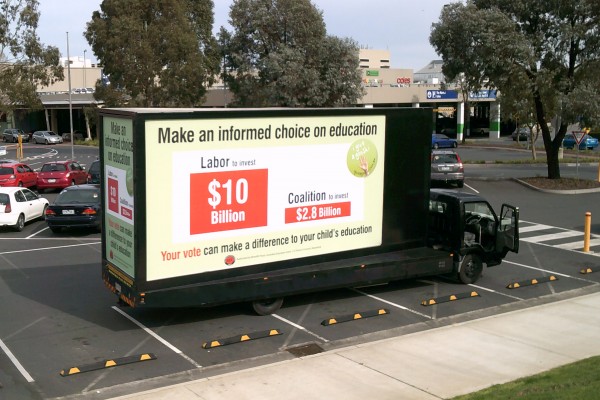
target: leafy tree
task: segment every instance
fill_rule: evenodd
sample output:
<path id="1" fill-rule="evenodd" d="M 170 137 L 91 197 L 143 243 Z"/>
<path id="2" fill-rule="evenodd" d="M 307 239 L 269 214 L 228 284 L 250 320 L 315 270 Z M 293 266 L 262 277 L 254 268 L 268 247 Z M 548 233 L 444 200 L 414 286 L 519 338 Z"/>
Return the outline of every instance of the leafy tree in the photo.
<path id="1" fill-rule="evenodd" d="M 40 108 L 42 104 L 36 93 L 38 85 L 47 86 L 56 81 L 64 79 L 63 70 L 59 63 L 60 54 L 57 47 L 45 46 L 40 42 L 36 32 L 40 15 L 38 10 L 39 2 L 35 0 L 2 0 L 0 4 L 0 113 L 7 113 L 17 107 L 24 108 Z"/>
<path id="2" fill-rule="evenodd" d="M 339 38 L 327 35 L 321 12 L 308 0 L 235 0 L 230 9 L 230 22 L 233 32 L 221 28 L 219 38 L 225 65 L 222 77 L 236 97 L 233 105 L 242 106 L 332 107 L 353 104 L 363 96 L 357 44 L 349 38 Z"/>
<path id="3" fill-rule="evenodd" d="M 556 179 L 560 178 L 559 150 L 569 124 L 579 122 L 589 123 L 599 118 L 598 79 L 597 72 L 600 61 L 600 36 L 597 29 L 600 24 L 600 7 L 597 0 L 467 0 L 465 4 L 455 3 L 443 8 L 439 22 L 433 24 L 430 41 L 445 62 L 444 73 L 451 79 L 460 71 L 480 82 L 484 78 L 489 79 L 489 86 L 498 88 L 501 93 L 510 93 L 517 83 L 523 86 L 533 107 L 533 114 L 542 134 L 548 166 L 548 178 Z M 552 137 L 548 123 L 557 115 L 562 122 Z M 455 33 L 456 43 L 448 39 L 449 33 Z M 456 25 L 463 30 L 462 37 Z"/>
<path id="4" fill-rule="evenodd" d="M 160 0 L 103 0 L 99 11 L 94 12 L 85 32 L 85 36 L 102 65 L 105 73 L 110 77 L 110 88 L 98 82 L 96 97 L 113 105 L 127 103 L 133 106 L 173 106 L 188 107 L 201 105 L 206 91 L 214 82 L 214 78 L 219 71 L 219 55 L 216 41 L 212 34 L 213 16 L 213 0 L 172 0 L 167 2 Z"/>

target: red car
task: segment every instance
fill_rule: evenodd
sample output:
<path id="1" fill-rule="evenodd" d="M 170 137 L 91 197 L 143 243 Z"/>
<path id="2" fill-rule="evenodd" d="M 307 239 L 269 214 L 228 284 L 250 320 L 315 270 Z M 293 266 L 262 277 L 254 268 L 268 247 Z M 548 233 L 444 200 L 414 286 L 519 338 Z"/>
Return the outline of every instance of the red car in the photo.
<path id="1" fill-rule="evenodd" d="M 83 167 L 78 162 L 71 160 L 63 161 L 50 162 L 43 165 L 37 176 L 37 186 L 38 190 L 51 189 L 61 189 L 69 186 L 87 183 L 87 173 Z"/>
<path id="2" fill-rule="evenodd" d="M 26 164 L 18 162 L 7 162 L 0 161 L 0 186 L 5 187 L 11 186 L 14 187 L 18 186 L 21 187 L 35 187 L 37 183 L 37 173 L 30 167 Z"/>

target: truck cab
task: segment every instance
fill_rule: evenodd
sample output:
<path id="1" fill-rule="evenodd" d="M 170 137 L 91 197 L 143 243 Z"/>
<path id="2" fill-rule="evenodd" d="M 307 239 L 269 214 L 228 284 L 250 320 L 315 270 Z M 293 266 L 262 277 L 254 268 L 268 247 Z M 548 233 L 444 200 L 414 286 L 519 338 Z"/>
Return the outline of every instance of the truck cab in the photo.
<path id="1" fill-rule="evenodd" d="M 433 248 L 452 252 L 454 260 L 454 272 L 460 281 L 467 284 L 475 282 L 481 275 L 485 263 L 488 267 L 499 265 L 509 251 L 517 253 L 519 248 L 519 208 L 503 203 L 499 217 L 488 202 L 480 196 L 470 193 L 439 189 L 431 189 L 430 195 L 429 208 L 427 241 L 429 246 Z"/>

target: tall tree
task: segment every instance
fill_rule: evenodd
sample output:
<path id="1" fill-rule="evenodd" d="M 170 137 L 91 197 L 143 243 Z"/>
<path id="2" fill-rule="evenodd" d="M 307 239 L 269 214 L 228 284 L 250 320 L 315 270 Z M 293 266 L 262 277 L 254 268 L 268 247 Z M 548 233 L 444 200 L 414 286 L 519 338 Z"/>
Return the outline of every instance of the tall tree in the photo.
<path id="1" fill-rule="evenodd" d="M 0 4 L 0 113 L 11 112 L 15 107 L 32 108 L 41 108 L 41 102 L 36 94 L 38 85 L 45 86 L 64 78 L 63 69 L 59 63 L 60 54 L 58 48 L 43 45 L 36 33 L 40 14 L 38 8 L 39 4 L 37 0 L 2 0 Z"/>
<path id="2" fill-rule="evenodd" d="M 357 44 L 350 38 L 339 38 L 327 35 L 322 14 L 309 0 L 235 0 L 230 9 L 230 22 L 234 32 L 229 32 L 222 28 L 219 37 L 225 64 L 223 78 L 235 96 L 234 105 L 241 106 L 333 107 L 354 104 L 363 96 Z"/>
<path id="3" fill-rule="evenodd" d="M 98 83 L 98 97 L 113 104 L 126 102 L 135 106 L 173 106 L 188 107 L 201 105 L 207 90 L 213 83 L 218 72 L 220 58 L 216 41 L 212 34 L 213 18 L 213 0 L 172 0 L 167 2 L 160 0 L 103 0 L 99 11 L 94 12 L 85 32 L 85 36 L 102 65 L 105 73 L 110 77 L 110 86 L 101 88 L 102 83 Z"/>
<path id="4" fill-rule="evenodd" d="M 560 179 L 559 150 L 569 124 L 598 119 L 598 81 L 597 72 L 600 56 L 600 37 L 598 30 L 600 23 L 600 7 L 597 0 L 467 0 L 465 4 L 455 3 L 443 8 L 439 22 L 433 24 L 430 42 L 450 67 L 443 70 L 450 79 L 459 70 L 475 72 L 475 76 L 489 78 L 489 86 L 498 88 L 501 93 L 510 91 L 516 82 L 523 85 L 530 97 L 536 121 L 541 131 L 547 159 L 548 178 Z M 457 24 L 464 30 L 457 43 L 446 39 L 446 32 L 456 30 Z M 561 122 L 553 137 L 548 123 L 557 115 Z M 461 47 L 468 43 L 468 52 L 461 53 Z"/>

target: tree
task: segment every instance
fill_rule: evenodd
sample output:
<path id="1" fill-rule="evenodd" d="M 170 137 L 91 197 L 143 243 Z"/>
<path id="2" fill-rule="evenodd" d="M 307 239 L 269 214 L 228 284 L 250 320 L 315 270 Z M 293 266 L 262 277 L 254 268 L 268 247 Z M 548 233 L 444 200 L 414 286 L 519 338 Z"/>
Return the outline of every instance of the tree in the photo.
<path id="1" fill-rule="evenodd" d="M 242 106 L 332 107 L 354 104 L 363 96 L 357 44 L 349 38 L 339 38 L 327 35 L 321 12 L 308 0 L 235 0 L 230 9 L 230 22 L 234 32 L 229 32 L 222 28 L 218 37 L 224 59 L 225 67 L 222 77 L 236 98 L 233 105 Z"/>
<path id="2" fill-rule="evenodd" d="M 102 65 L 105 73 L 110 77 L 110 88 L 101 82 L 97 83 L 97 98 L 112 103 L 126 103 L 132 106 L 192 107 L 202 105 L 207 89 L 212 85 L 219 70 L 219 56 L 217 43 L 212 34 L 213 16 L 213 0 L 173 0 L 166 2 L 159 0 L 102 0 L 100 11 L 95 11 L 87 25 L 85 36 Z"/>
<path id="3" fill-rule="evenodd" d="M 600 21 L 600 7 L 597 0 L 467 0 L 466 4 L 455 3 L 443 9 L 438 23 L 433 23 L 430 41 L 436 50 L 450 67 L 444 67 L 444 73 L 451 77 L 460 70 L 474 72 L 476 77 L 489 79 L 488 86 L 498 88 L 501 93 L 509 93 L 516 81 L 525 88 L 532 104 L 536 123 L 541 131 L 547 160 L 548 179 L 560 179 L 559 151 L 569 123 L 597 120 L 599 107 L 597 95 L 598 83 L 597 71 L 600 57 L 600 36 L 597 31 Z M 457 28 L 457 23 L 463 30 L 462 38 L 457 32 L 458 44 L 446 39 L 446 32 Z M 552 137 L 548 122 L 557 116 L 562 122 Z M 460 49 L 467 42 L 470 50 L 461 54 Z"/>
<path id="4" fill-rule="evenodd" d="M 16 108 L 39 108 L 43 105 L 37 95 L 37 86 L 47 86 L 56 81 L 64 78 L 63 69 L 59 62 L 60 53 L 57 47 L 45 46 L 40 42 L 36 32 L 39 18 L 38 0 L 3 0 L 0 4 L 0 113 L 7 113 Z"/>

